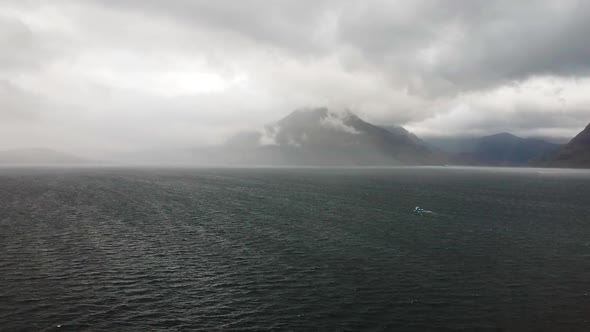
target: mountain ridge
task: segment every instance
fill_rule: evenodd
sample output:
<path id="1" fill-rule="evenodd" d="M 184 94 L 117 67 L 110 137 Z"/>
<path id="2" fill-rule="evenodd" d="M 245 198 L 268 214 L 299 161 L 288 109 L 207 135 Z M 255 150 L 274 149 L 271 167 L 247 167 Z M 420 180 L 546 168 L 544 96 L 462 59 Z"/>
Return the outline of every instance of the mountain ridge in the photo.
<path id="1" fill-rule="evenodd" d="M 480 137 L 475 141 L 471 151 L 457 154 L 455 160 L 457 163 L 469 165 L 513 166 L 525 166 L 533 164 L 548 158 L 560 148 L 560 144 L 550 143 L 540 139 L 530 138 L 523 138 L 507 132 L 503 132 L 486 136 Z"/>

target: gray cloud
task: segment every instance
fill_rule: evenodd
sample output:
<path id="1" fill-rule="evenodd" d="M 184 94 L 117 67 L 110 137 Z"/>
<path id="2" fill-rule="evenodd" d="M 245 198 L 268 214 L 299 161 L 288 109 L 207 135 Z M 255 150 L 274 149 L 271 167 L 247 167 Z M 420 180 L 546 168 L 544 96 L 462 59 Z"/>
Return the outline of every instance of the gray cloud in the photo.
<path id="1" fill-rule="evenodd" d="M 38 119 L 39 114 L 44 107 L 42 98 L 19 88 L 6 81 L 0 81 L 0 110 L 2 110 L 0 114 L 0 123 L 6 125 L 10 125 L 14 123 L 20 123 L 39 120 Z"/>
<path id="2" fill-rule="evenodd" d="M 590 37 L 587 33 L 590 13 L 587 1 L 556 1 L 447 1 L 418 1 L 405 8 L 397 3 L 383 2 L 378 6 L 370 2 L 355 10 L 355 14 L 342 16 L 341 38 L 364 54 L 364 58 L 379 66 L 384 66 L 407 81 L 414 77 L 424 86 L 416 86 L 418 92 L 453 92 L 486 88 L 536 75 L 587 75 L 590 62 Z"/>
<path id="3" fill-rule="evenodd" d="M 221 142 L 235 131 L 275 121 L 295 108 L 324 105 L 335 108 L 351 109 L 370 122 L 408 125 L 419 134 L 508 131 L 527 134 L 548 132 L 572 135 L 590 120 L 590 98 L 585 96 L 590 86 L 590 4 L 585 1 L 387 1 L 286 0 L 212 1 L 99 0 L 38 2 L 13 0 L 0 3 L 0 116 L 3 148 L 14 145 L 37 146 L 47 143 L 67 149 L 106 149 L 123 146 L 131 148 L 157 144 L 183 146 Z"/>
<path id="4" fill-rule="evenodd" d="M 399 2 L 383 1 L 353 1 L 344 3 L 337 1 L 247 1 L 236 3 L 232 1 L 178 1 L 168 2 L 129 0 L 116 3 L 126 10 L 180 21 L 191 28 L 223 31 L 263 45 L 279 48 L 309 56 L 318 56 L 337 53 L 347 48 L 362 55 L 357 61 L 389 70 L 394 74 L 404 74 L 404 81 L 413 76 L 446 81 L 460 89 L 468 89 L 526 78 L 532 75 L 572 75 L 587 74 L 590 63 L 590 37 L 586 32 L 590 26 L 590 4 L 581 0 L 549 1 L 441 1 L 424 0 Z M 111 6 L 112 2 L 98 1 L 105 6 Z"/>

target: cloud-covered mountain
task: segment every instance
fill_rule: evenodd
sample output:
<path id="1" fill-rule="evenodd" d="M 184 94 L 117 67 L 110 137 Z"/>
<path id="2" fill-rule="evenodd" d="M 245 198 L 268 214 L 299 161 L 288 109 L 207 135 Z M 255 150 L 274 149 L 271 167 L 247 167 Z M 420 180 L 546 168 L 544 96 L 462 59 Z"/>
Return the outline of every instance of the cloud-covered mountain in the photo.
<path id="1" fill-rule="evenodd" d="M 267 126 L 257 132 L 247 132 L 239 134 L 228 141 L 226 148 L 241 156 L 244 163 L 291 165 L 421 165 L 441 164 L 444 160 L 442 154 L 433 152 L 414 135 L 401 128 L 393 130 L 376 126 L 367 122 L 350 112 L 336 112 L 323 108 L 297 110 L 275 123 Z"/>
<path id="2" fill-rule="evenodd" d="M 566 145 L 555 154 L 548 163 L 549 166 L 562 167 L 579 167 L 586 168 L 590 167 L 590 123 L 586 128 L 576 136 Z"/>

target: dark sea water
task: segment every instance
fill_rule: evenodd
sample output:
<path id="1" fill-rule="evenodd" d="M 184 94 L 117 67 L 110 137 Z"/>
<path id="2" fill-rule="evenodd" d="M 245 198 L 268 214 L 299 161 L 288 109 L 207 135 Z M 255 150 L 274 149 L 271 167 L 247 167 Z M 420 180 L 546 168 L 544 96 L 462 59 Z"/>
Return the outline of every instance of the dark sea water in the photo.
<path id="1" fill-rule="evenodd" d="M 401 168 L 393 169 L 25 169 L 0 169 L 0 331 L 229 331 L 247 330 L 342 331 L 590 331 L 590 172 L 557 170 L 511 169 Z M 429 216 L 418 216 L 411 212 L 416 205 L 435 212 Z"/>

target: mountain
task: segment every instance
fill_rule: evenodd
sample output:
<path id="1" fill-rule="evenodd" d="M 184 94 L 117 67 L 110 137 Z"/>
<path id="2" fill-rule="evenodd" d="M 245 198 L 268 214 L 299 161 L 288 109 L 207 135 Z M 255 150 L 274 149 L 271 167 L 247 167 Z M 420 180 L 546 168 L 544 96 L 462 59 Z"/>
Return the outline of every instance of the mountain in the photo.
<path id="1" fill-rule="evenodd" d="M 548 166 L 561 167 L 584 168 L 590 168 L 590 124 L 588 124 L 585 129 L 576 136 L 567 144 L 556 153 L 547 163 Z"/>
<path id="2" fill-rule="evenodd" d="M 29 149 L 23 149 L 4 151 L 0 151 L 0 165 L 66 165 L 85 164 L 90 163 L 90 161 L 79 157 L 56 151 L 50 149 L 40 148 L 31 148 Z"/>
<path id="3" fill-rule="evenodd" d="M 419 139 L 407 131 L 398 129 L 394 131 L 377 126 L 364 121 L 350 112 L 336 112 L 323 108 L 296 110 L 274 124 L 268 125 L 258 132 L 246 132 L 238 134 L 229 140 L 225 147 L 233 154 L 233 162 L 249 164 L 284 165 L 339 165 L 344 166 L 367 165 L 377 166 L 382 165 L 430 165 L 443 163 L 444 156 L 431 150 L 423 144 L 419 144 Z"/>
<path id="4" fill-rule="evenodd" d="M 545 160 L 559 149 L 561 145 L 547 142 L 543 140 L 530 138 L 522 138 L 509 133 L 500 133 L 498 134 L 481 137 L 474 140 L 473 144 L 467 152 L 462 152 L 455 155 L 454 162 L 459 164 L 476 165 L 507 166 L 523 166 Z M 467 147 L 470 145 L 463 142 L 464 146 Z"/>

